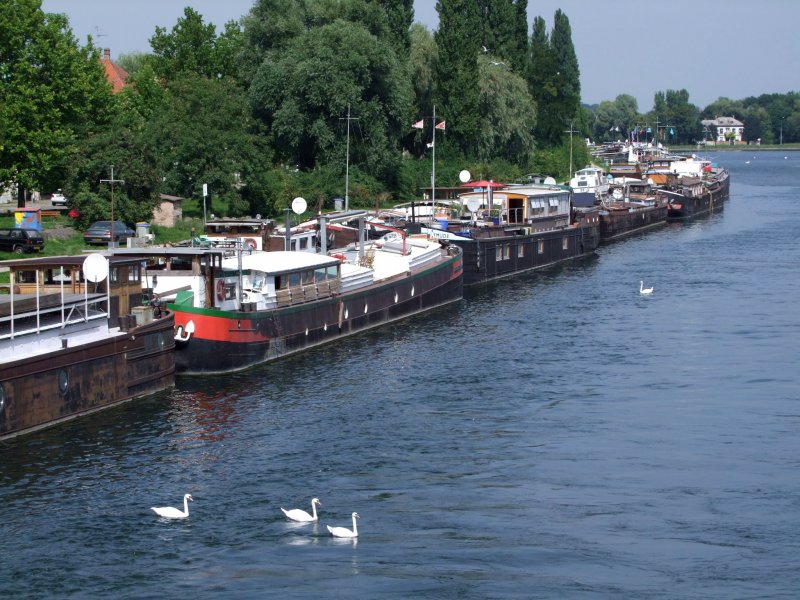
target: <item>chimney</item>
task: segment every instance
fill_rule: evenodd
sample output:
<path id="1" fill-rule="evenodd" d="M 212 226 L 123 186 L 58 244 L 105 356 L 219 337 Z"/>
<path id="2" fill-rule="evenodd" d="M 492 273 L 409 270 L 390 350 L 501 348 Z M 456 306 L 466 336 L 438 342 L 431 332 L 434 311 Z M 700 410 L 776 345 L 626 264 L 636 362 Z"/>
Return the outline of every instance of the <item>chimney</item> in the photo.
<path id="1" fill-rule="evenodd" d="M 103 51 L 103 59 L 110 62 L 110 48 L 105 48 Z"/>

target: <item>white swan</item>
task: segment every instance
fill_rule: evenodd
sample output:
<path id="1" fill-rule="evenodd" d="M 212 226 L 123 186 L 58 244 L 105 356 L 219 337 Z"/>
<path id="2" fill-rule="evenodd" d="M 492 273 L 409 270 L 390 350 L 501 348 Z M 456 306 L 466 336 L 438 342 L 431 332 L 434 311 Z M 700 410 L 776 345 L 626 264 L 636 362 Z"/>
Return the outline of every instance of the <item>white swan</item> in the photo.
<path id="1" fill-rule="evenodd" d="M 354 538 L 358 537 L 357 527 L 356 520 L 359 516 L 357 512 L 353 512 L 352 515 L 353 528 L 352 531 L 344 527 L 332 527 L 329 525 L 326 527 L 333 537 L 347 538 Z"/>
<path id="2" fill-rule="evenodd" d="M 151 507 L 152 510 L 159 516 L 166 518 L 185 518 L 189 516 L 188 501 L 193 501 L 191 494 L 184 494 L 184 510 L 182 511 L 174 507 Z"/>
<path id="3" fill-rule="evenodd" d="M 640 281 L 640 294 L 645 295 L 649 295 L 653 293 L 654 287 L 644 288 L 643 285 L 643 281 Z"/>
<path id="4" fill-rule="evenodd" d="M 312 515 L 301 509 L 295 509 L 287 510 L 281 507 L 281 510 L 286 517 L 294 521 L 303 522 L 316 522 L 318 518 L 316 510 L 316 505 L 321 505 L 321 501 L 317 498 L 313 498 L 311 501 L 312 511 Z"/>

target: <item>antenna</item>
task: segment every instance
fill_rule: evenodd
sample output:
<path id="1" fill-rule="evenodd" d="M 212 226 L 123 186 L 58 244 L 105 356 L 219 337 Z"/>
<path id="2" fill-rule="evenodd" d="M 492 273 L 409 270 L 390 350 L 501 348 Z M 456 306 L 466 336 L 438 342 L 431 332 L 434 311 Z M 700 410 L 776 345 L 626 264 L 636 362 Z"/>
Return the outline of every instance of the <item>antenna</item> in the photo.
<path id="1" fill-rule="evenodd" d="M 93 28 L 96 33 L 96 36 L 98 39 L 102 37 L 107 37 L 107 35 L 102 33 L 101 32 L 100 28 L 98 26 L 94 26 Z"/>

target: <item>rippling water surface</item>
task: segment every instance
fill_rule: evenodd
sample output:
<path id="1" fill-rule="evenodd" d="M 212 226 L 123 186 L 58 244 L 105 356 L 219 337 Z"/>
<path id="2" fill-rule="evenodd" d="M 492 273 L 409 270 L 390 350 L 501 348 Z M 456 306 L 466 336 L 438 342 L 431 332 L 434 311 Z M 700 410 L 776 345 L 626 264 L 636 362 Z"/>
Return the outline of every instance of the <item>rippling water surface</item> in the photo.
<path id="1" fill-rule="evenodd" d="M 731 198 L 721 213 L 602 247 L 594 258 L 580 264 L 470 289 L 458 305 L 234 376 L 179 380 L 176 390 L 1 446 L 0 597 L 82 598 L 412 597 L 417 598 L 795 598 L 800 590 L 800 460 L 798 214 L 800 154 L 730 152 L 714 156 L 732 171 Z M 312 495 L 322 498 L 321 523 L 298 525 L 285 521 L 278 507 L 309 509 Z M 154 517 L 150 505 L 178 505 L 185 492 L 194 496 L 189 519 L 172 523 Z M 330 538 L 326 524 L 350 526 L 350 512 L 360 513 L 358 542 Z M 650 298 L 638 294 L 639 280 L 656 287 Z"/>

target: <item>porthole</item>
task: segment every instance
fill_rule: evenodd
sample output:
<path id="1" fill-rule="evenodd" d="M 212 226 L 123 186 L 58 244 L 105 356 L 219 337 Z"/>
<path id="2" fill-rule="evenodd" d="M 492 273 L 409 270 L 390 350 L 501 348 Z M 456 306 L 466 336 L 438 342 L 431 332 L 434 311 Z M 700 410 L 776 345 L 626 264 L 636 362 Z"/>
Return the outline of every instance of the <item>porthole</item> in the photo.
<path id="1" fill-rule="evenodd" d="M 166 345 L 166 340 L 163 332 L 159 332 L 158 337 L 158 342 L 159 348 L 163 349 Z"/>
<path id="2" fill-rule="evenodd" d="M 58 373 L 58 382 L 59 390 L 62 395 L 66 393 L 68 389 L 69 385 L 69 377 L 67 371 L 64 369 L 60 369 Z"/>

